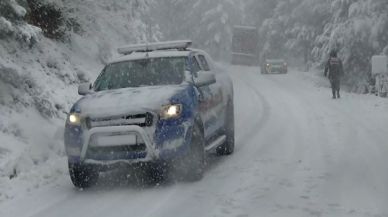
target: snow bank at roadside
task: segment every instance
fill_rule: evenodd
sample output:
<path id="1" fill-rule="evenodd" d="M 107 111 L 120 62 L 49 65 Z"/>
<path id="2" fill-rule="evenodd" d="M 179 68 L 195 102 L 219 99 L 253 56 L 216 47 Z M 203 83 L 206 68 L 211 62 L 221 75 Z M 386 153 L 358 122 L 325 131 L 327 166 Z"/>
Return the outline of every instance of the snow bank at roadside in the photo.
<path id="1" fill-rule="evenodd" d="M 80 98 L 77 92 L 77 88 L 80 83 L 92 81 L 96 78 L 104 66 L 101 56 L 102 51 L 97 37 L 71 34 L 68 43 L 55 42 L 42 36 L 40 42 L 31 47 L 26 47 L 14 41 L 0 41 L 0 172 L 0 203 L 5 200 L 17 197 L 42 186 L 52 184 L 58 179 L 69 178 L 63 142 L 54 138 L 58 128 L 63 128 L 67 114 L 74 102 Z M 111 33 L 109 46 L 104 48 L 104 54 L 109 53 L 110 58 L 117 57 L 116 48 L 121 45 L 128 43 L 116 32 L 107 27 L 104 34 Z"/>
<path id="2" fill-rule="evenodd" d="M 125 44 L 141 42 L 145 40 L 147 36 L 155 40 L 161 36 L 157 27 L 152 27 L 151 35 L 146 33 L 148 26 L 141 20 L 142 16 L 148 12 L 149 6 L 147 1 L 113 1 L 108 3 L 104 0 L 90 1 L 75 0 L 65 3 L 51 0 L 42 2 L 52 3 L 60 9 L 64 19 L 71 22 L 72 28 L 64 24 L 61 29 L 65 31 L 61 41 L 54 41 L 39 35 L 39 43 L 25 44 L 15 41 L 8 37 L 1 37 L 0 42 L 0 201 L 15 197 L 22 191 L 28 191 L 40 186 L 52 183 L 67 173 L 67 166 L 63 142 L 53 139 L 54 135 L 59 127 L 63 126 L 69 110 L 73 103 L 80 98 L 77 93 L 78 84 L 94 79 L 102 69 L 104 63 L 119 55 L 116 51 L 117 47 Z"/>
<path id="3" fill-rule="evenodd" d="M 28 172 L 21 172 L 14 179 L 10 179 L 5 176 L 0 176 L 0 204 L 6 200 L 13 199 L 21 195 L 31 194 L 34 190 L 44 186 L 56 186 L 56 181 L 66 179 L 70 179 L 68 173 L 67 162 L 67 158 L 56 155 L 53 155 L 49 157 L 47 161 L 43 164 L 37 165 L 33 164 L 29 155 L 26 154 L 20 157 L 19 165 L 23 165 L 32 166 L 32 168 L 29 168 Z"/>
<path id="4" fill-rule="evenodd" d="M 55 42 L 46 38 L 42 37 L 40 42 L 31 48 L 21 46 L 16 42 L 8 42 L 0 41 L 0 114 L 1 118 L 0 125 L 0 201 L 14 197 L 21 191 L 29 191 L 40 186 L 48 184 L 59 178 L 61 174 L 67 173 L 67 167 L 63 143 L 53 139 L 57 129 L 63 125 L 72 104 L 79 99 L 77 92 L 77 85 L 97 76 L 103 66 L 98 57 L 98 49 L 93 53 L 93 49 L 96 45 L 81 37 L 76 35 L 71 38 L 72 45 L 68 45 Z"/>
<path id="5" fill-rule="evenodd" d="M 343 95 L 350 99 L 356 99 L 363 102 L 369 109 L 370 107 L 370 113 L 374 110 L 384 111 L 388 111 L 388 99 L 379 97 L 373 94 L 361 94 L 351 93 L 352 88 L 343 85 L 341 88 L 342 90 L 342 95 Z M 323 76 L 323 71 L 317 70 L 315 69 L 308 72 L 302 72 L 295 70 L 300 75 L 303 80 L 309 82 L 321 91 L 327 91 L 329 96 L 331 96 L 331 91 L 327 89 L 331 88 L 329 80 Z"/>

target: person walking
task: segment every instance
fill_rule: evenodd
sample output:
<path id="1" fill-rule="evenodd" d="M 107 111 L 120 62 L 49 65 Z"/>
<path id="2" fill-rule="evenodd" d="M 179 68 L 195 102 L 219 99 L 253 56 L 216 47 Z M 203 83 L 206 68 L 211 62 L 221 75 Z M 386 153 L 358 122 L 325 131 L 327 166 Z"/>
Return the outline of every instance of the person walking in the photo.
<path id="1" fill-rule="evenodd" d="M 333 50 L 333 51 L 330 52 L 330 57 L 326 64 L 324 73 L 325 77 L 328 75 L 332 88 L 333 99 L 340 98 L 340 81 L 343 76 L 344 76 L 344 72 L 342 62 L 337 56 L 337 52 Z"/>

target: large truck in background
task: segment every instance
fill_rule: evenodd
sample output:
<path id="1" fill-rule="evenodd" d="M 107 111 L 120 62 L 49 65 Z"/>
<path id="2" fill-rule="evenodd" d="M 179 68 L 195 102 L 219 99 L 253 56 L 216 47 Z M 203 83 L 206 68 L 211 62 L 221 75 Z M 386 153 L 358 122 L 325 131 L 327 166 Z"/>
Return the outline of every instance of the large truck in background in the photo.
<path id="1" fill-rule="evenodd" d="M 233 29 L 232 47 L 231 52 L 231 65 L 248 65 L 250 66 L 259 64 L 259 51 L 258 47 L 259 41 L 259 34 L 258 29 L 254 27 L 242 26 L 234 26 Z"/>

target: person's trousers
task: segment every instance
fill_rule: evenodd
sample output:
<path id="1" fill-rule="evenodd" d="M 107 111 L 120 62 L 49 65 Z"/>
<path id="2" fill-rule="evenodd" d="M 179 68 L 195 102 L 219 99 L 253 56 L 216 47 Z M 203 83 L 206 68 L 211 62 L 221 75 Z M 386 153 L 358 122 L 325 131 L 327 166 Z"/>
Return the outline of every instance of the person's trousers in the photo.
<path id="1" fill-rule="evenodd" d="M 330 81 L 332 88 L 332 92 L 334 96 L 336 93 L 339 94 L 340 88 L 340 80 L 334 79 L 336 80 L 330 80 Z"/>

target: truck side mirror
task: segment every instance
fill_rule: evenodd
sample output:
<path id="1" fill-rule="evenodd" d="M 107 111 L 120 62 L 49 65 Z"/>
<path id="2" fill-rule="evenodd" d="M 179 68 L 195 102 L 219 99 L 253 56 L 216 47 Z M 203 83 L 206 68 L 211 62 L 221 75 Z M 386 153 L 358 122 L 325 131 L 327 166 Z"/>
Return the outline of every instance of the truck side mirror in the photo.
<path id="1" fill-rule="evenodd" d="M 201 87 L 210 85 L 216 83 L 216 78 L 214 72 L 208 71 L 201 71 L 199 72 L 198 73 L 198 77 L 196 77 L 194 78 L 194 82 L 196 87 Z"/>
<path id="2" fill-rule="evenodd" d="M 92 88 L 92 84 L 90 83 L 82 83 L 84 84 L 80 84 L 78 88 L 78 94 L 82 96 L 86 95 L 90 93 Z"/>

